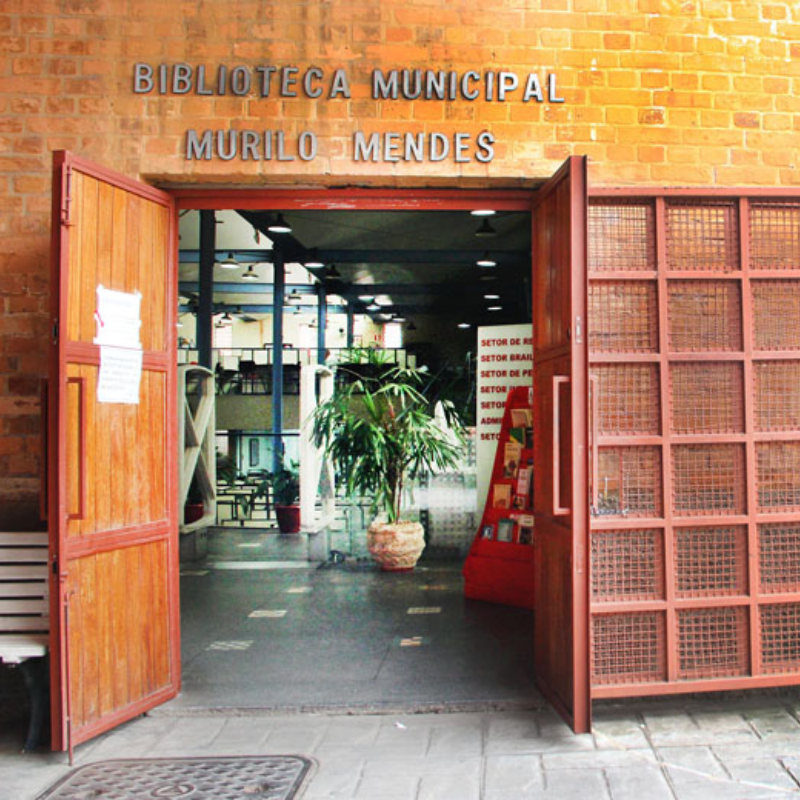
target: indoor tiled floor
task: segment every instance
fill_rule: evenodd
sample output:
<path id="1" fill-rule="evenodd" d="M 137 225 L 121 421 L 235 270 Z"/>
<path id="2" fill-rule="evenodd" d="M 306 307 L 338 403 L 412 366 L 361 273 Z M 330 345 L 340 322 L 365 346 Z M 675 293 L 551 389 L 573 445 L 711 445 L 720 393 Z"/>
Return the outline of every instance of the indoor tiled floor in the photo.
<path id="1" fill-rule="evenodd" d="M 521 707 L 541 704 L 532 680 L 533 618 L 529 611 L 464 600 L 459 564 L 433 562 L 403 574 L 382 573 L 374 565 L 361 563 L 320 569 L 299 564 L 241 560 L 210 559 L 203 568 L 185 568 L 182 578 L 182 609 L 183 694 L 173 705 L 182 707 L 315 708 L 403 706 L 413 708 L 502 703 Z"/>

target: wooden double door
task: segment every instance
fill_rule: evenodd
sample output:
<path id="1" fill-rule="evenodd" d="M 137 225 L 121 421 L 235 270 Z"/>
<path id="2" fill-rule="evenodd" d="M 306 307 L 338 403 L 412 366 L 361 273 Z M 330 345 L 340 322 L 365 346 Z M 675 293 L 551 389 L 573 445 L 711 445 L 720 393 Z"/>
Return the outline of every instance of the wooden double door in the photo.
<path id="1" fill-rule="evenodd" d="M 176 408 L 177 219 L 175 197 L 65 153 L 54 155 L 51 377 L 49 392 L 49 511 L 53 576 L 51 594 L 53 747 L 66 750 L 175 696 L 180 689 L 180 660 Z M 586 311 L 586 159 L 575 156 L 537 193 L 517 193 L 507 206 L 532 212 L 534 312 L 535 464 L 553 466 L 536 471 L 536 674 L 540 687 L 577 732 L 590 727 L 588 612 L 588 481 Z M 107 289 L 126 302 L 139 295 L 141 371 L 134 401 L 110 402 L 103 360 L 115 353 L 102 344 L 108 309 L 101 297 Z M 360 209 L 469 209 L 476 200 L 467 193 L 380 193 L 354 192 L 332 200 Z M 239 195 L 183 199 L 197 208 L 312 207 L 327 208 L 334 192 Z M 123 369 L 121 381 L 133 380 Z"/>

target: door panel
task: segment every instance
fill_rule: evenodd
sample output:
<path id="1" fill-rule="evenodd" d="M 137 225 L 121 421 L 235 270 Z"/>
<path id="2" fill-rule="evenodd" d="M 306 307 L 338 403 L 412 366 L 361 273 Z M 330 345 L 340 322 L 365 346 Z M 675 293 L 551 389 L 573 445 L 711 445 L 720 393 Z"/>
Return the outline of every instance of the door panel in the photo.
<path id="1" fill-rule="evenodd" d="M 586 331 L 586 159 L 572 156 L 540 192 L 533 212 L 534 360 L 534 461 L 536 465 L 534 498 L 536 557 L 535 649 L 537 683 L 577 733 L 591 729 L 588 662 L 588 580 L 586 554 L 588 535 L 588 401 Z"/>
<path id="2" fill-rule="evenodd" d="M 53 719 L 53 749 L 69 748 L 177 694 L 180 681 L 177 535 L 175 359 L 174 207 L 170 196 L 64 153 L 54 154 L 53 318 L 54 330 L 49 406 L 50 522 L 54 578 L 51 592 Z M 98 284 L 112 290 L 141 293 L 143 364 L 138 404 L 98 402 L 97 392 L 102 353 L 95 343 Z"/>

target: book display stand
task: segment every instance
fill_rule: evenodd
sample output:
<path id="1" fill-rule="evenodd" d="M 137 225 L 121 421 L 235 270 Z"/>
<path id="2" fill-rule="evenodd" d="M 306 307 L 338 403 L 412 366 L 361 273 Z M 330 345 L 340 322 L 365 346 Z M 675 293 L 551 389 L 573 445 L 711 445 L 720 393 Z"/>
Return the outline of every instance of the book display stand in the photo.
<path id="1" fill-rule="evenodd" d="M 533 609 L 534 605 L 533 487 L 533 440 L 532 419 L 533 389 L 528 387 L 515 387 L 508 394 L 489 488 L 480 526 L 463 567 L 465 597 Z"/>

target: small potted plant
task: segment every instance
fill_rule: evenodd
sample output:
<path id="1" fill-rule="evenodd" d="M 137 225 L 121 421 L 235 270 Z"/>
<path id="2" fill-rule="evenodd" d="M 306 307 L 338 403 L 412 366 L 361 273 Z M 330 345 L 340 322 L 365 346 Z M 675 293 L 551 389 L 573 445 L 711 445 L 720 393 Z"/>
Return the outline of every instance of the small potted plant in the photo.
<path id="1" fill-rule="evenodd" d="M 267 479 L 272 491 L 272 500 L 280 532 L 286 534 L 300 532 L 300 509 L 299 504 L 300 484 L 298 466 L 295 462 L 291 462 L 288 466 L 284 465 L 274 473 L 270 473 Z"/>

